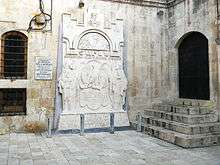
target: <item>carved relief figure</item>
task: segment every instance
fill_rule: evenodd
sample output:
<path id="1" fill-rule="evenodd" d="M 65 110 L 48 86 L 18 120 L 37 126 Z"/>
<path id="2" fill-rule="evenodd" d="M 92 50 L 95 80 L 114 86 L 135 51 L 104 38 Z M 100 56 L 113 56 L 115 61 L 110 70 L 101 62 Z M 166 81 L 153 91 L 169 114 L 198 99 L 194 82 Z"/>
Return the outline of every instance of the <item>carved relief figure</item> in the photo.
<path id="1" fill-rule="evenodd" d="M 125 104 L 125 100 L 127 87 L 127 80 L 124 72 L 122 66 L 116 64 L 116 65 L 113 66 L 112 80 L 111 81 L 112 86 L 111 90 L 112 94 L 111 100 L 112 98 L 112 105 L 113 109 L 122 109 L 123 105 Z"/>
<path id="2" fill-rule="evenodd" d="M 70 83 L 70 92 L 71 90 L 70 99 L 71 111 L 74 111 L 77 107 L 78 98 L 77 95 L 77 76 L 78 78 L 77 68 L 74 62 L 70 62 L 68 66 L 68 67 L 70 71 L 70 75 L 71 79 L 69 80 L 72 80 L 68 83 Z"/>
<path id="3" fill-rule="evenodd" d="M 69 58 L 65 57 L 64 60 L 64 65 L 63 72 L 59 80 L 59 91 L 62 96 L 63 104 L 63 113 L 69 113 L 74 112 L 78 113 L 83 111 L 88 112 L 94 111 L 97 112 L 107 111 L 108 112 L 113 110 L 120 111 L 125 103 L 125 95 L 127 87 L 127 80 L 124 73 L 121 59 L 115 60 L 114 64 L 110 59 L 112 53 L 110 43 L 107 39 L 107 37 L 98 32 L 92 32 L 87 33 L 80 38 L 77 49 L 80 55 L 78 58 L 70 57 Z M 110 58 L 98 58 L 100 57 L 104 57 L 107 56 Z"/>
<path id="4" fill-rule="evenodd" d="M 76 94 L 77 96 L 76 89 L 77 91 L 76 84 L 76 72 L 75 74 L 76 69 L 73 62 L 69 64 L 65 64 L 64 70 L 63 71 L 58 81 L 59 81 L 58 85 L 59 91 L 62 96 L 63 108 L 63 112 L 65 113 L 72 111 L 76 108 Z"/>
<path id="5" fill-rule="evenodd" d="M 97 19 L 98 15 L 97 17 L 97 13 L 91 13 L 88 23 L 90 26 L 96 26 L 94 27 L 99 26 L 100 23 L 99 22 Z"/>
<path id="6" fill-rule="evenodd" d="M 80 90 L 80 105 L 83 107 L 88 107 L 89 109 L 96 110 L 100 108 L 100 107 L 104 107 L 108 105 L 109 95 L 108 91 L 109 83 L 108 70 L 107 65 L 101 65 L 99 62 L 95 61 L 91 61 L 83 67 L 80 74 L 79 84 Z"/>
<path id="7" fill-rule="evenodd" d="M 59 79 L 58 80 L 58 84 L 59 92 L 62 96 L 63 110 L 63 111 L 67 111 L 71 108 L 70 103 L 70 83 L 68 83 L 68 76 L 69 76 L 66 70 L 63 70 L 63 71 Z"/>

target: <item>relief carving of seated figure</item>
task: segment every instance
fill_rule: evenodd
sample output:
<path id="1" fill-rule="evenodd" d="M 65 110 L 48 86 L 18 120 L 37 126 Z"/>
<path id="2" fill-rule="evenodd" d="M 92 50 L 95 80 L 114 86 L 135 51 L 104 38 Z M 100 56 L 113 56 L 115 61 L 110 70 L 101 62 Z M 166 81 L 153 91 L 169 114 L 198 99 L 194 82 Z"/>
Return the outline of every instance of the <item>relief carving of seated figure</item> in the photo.
<path id="1" fill-rule="evenodd" d="M 108 72 L 106 66 L 99 63 L 95 61 L 90 61 L 81 71 L 79 82 L 80 92 L 80 104 L 82 107 L 86 107 L 90 109 L 95 110 L 99 109 L 100 107 L 104 107 L 110 104 L 110 100 L 108 90 L 109 83 L 108 79 Z"/>

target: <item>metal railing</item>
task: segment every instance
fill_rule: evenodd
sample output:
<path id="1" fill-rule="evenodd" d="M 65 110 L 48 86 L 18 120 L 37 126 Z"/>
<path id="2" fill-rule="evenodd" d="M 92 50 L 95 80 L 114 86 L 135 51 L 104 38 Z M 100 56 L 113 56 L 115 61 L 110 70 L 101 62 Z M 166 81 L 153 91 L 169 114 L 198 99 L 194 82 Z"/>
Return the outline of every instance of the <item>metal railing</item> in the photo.
<path id="1" fill-rule="evenodd" d="M 81 114 L 79 115 L 80 119 L 80 136 L 84 136 L 85 132 L 85 123 L 86 117 L 85 119 L 85 114 Z M 113 113 L 109 113 L 110 117 L 110 121 L 109 132 L 112 134 L 114 134 L 115 130 L 115 114 Z M 48 128 L 47 137 L 50 138 L 52 137 L 52 117 L 49 117 L 47 118 L 48 122 Z"/>

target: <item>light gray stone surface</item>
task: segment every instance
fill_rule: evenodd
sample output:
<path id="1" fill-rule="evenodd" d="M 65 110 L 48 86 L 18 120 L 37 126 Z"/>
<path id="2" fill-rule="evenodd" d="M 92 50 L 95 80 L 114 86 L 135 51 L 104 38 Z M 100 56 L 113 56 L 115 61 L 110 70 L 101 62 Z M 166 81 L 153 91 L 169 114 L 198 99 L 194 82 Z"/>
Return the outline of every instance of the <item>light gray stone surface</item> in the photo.
<path id="1" fill-rule="evenodd" d="M 142 114 L 142 130 L 149 135 L 153 136 L 185 148 L 204 147 L 204 146 L 219 145 L 220 143 L 220 124 L 217 113 L 216 113 L 212 103 L 209 101 L 187 100 L 188 104 L 185 99 L 184 101 L 181 99 L 177 99 L 172 102 L 164 102 L 153 106 L 153 109 L 146 109 L 144 114 Z M 136 125 L 139 123 L 138 116 L 135 124 L 134 122 L 134 127 L 140 127 Z"/>
<path id="2" fill-rule="evenodd" d="M 85 118 L 84 123 L 85 128 L 99 128 L 110 127 L 110 112 L 108 113 L 93 113 L 85 114 Z M 78 129 L 80 128 L 80 114 L 61 114 L 59 122 L 59 130 Z M 114 112 L 115 116 L 115 126 L 119 127 L 120 126 L 129 126 L 129 122 L 127 112 L 123 111 L 121 112 Z"/>
<path id="3" fill-rule="evenodd" d="M 27 80 L 18 80 L 14 81 L 8 80 L 0 80 L 0 88 L 27 88 L 27 116 L 22 116 L 2 117 L 0 120 L 0 127 L 7 128 L 11 126 L 16 126 L 16 130 L 22 129 L 24 124 L 30 121 L 38 120 L 39 117 L 38 110 L 44 107 L 50 111 L 54 111 L 54 105 L 56 75 L 59 34 L 59 29 L 63 13 L 67 18 L 70 13 L 73 21 L 77 19 L 79 24 L 89 19 L 89 17 L 83 17 L 82 13 L 86 13 L 88 8 L 98 11 L 104 16 L 105 22 L 101 21 L 105 28 L 100 29 L 106 33 L 109 31 L 109 27 L 114 27 L 115 31 L 119 30 L 120 34 L 114 37 L 109 33 L 107 34 L 112 41 L 115 55 L 115 48 L 119 48 L 119 44 L 114 41 L 123 37 L 124 45 L 118 51 L 124 62 L 123 66 L 128 82 L 128 89 L 126 103 L 126 108 L 129 115 L 129 119 L 134 121 L 137 111 L 142 110 L 135 107 L 137 105 L 141 105 L 150 107 L 152 102 L 159 99 L 170 88 L 167 73 L 167 54 L 165 41 L 168 41 L 166 32 L 167 30 L 167 9 L 163 8 L 159 9 L 160 6 L 165 7 L 164 1 L 158 1 L 164 3 L 155 5 L 151 3 L 151 7 L 121 3 L 112 3 L 111 1 L 91 0 L 84 0 L 86 6 L 80 10 L 78 6 L 79 0 L 53 0 L 53 13 L 52 32 L 33 32 L 27 33 L 28 24 L 33 16 L 39 12 L 39 6 L 38 1 L 21 0 L 17 1 L 0 0 L 0 20 L 1 24 L 0 29 L 0 36 L 8 31 L 16 30 L 21 32 L 28 36 L 28 54 L 27 59 L 28 63 Z M 35 56 L 50 57 L 53 65 L 53 79 L 50 81 L 35 80 Z M 50 13 L 50 0 L 44 2 L 45 12 Z M 160 9 L 165 14 L 159 18 L 157 14 Z M 75 36 L 71 35 L 67 37 L 72 42 Z M 149 1 L 143 1 L 143 4 L 150 5 Z M 122 102 L 114 102 L 116 107 Z M 41 117 L 41 121 L 44 122 L 44 113 Z M 95 26 L 98 25 L 94 22 L 90 22 Z M 119 93 L 121 89 L 117 89 L 116 93 Z M 113 97 L 121 97 L 117 94 Z M 86 52 L 92 54 L 91 50 Z M 50 28 L 48 23 L 47 31 Z M 130 1 L 136 3 L 140 4 L 136 1 Z M 86 102 L 87 106 L 92 106 Z M 103 19 L 96 18 L 98 21 Z M 86 30 L 86 26 L 82 32 Z M 98 29 L 94 27 L 90 29 Z M 118 26 L 118 21 L 121 25 Z M 160 84 L 163 84 L 162 88 Z M 118 101 L 119 99 L 113 99 Z"/>
<path id="4" fill-rule="evenodd" d="M 123 19 L 118 16 L 114 19 L 111 19 L 104 14 L 99 10 L 92 7 L 87 7 L 87 10 L 75 9 L 67 14 L 63 12 L 61 24 L 63 28 L 61 32 L 62 36 L 62 45 L 63 49 L 62 58 L 59 62 L 62 63 L 62 72 L 58 79 L 59 83 L 58 87 L 62 100 L 62 110 L 58 126 L 58 129 L 74 129 L 79 128 L 79 114 L 86 114 L 86 122 L 90 124 L 85 124 L 86 126 L 91 128 L 100 127 L 105 127 L 109 126 L 109 116 L 111 112 L 116 113 L 116 117 L 115 119 L 118 126 L 129 126 L 128 114 L 123 109 L 123 105 L 125 105 L 125 99 L 128 82 L 123 67 L 124 62 L 123 55 L 124 40 L 123 35 Z M 57 111 L 61 110 L 57 107 L 55 107 Z M 105 12 L 109 14 L 111 12 Z"/>
<path id="5" fill-rule="evenodd" d="M 84 137 L 77 134 L 68 134 L 56 135 L 51 138 L 46 138 L 39 135 L 29 134 L 13 134 L 0 136 L 0 165 L 11 165 L 15 164 L 22 165 L 58 165 L 104 165 L 199 165 L 220 165 L 220 146 L 196 149 L 184 149 L 149 136 L 132 130 L 124 131 L 115 132 L 115 134 L 109 134 L 108 132 L 94 133 L 86 133 Z"/>
<path id="6" fill-rule="evenodd" d="M 164 99 L 172 99 L 178 97 L 178 46 L 186 35 L 193 31 L 200 32 L 206 36 L 209 41 L 210 87 L 210 93 L 211 99 L 216 104 L 220 102 L 219 91 L 219 47 L 215 42 L 217 35 L 217 27 L 216 4 L 214 0 L 187 0 L 181 0 L 171 1 L 167 4 L 165 0 L 154 0 L 150 1 L 144 0 L 120 0 L 121 3 L 112 2 L 111 0 L 84 0 L 86 6 L 80 10 L 78 6 L 79 0 L 53 0 L 53 15 L 52 32 L 33 32 L 27 33 L 27 29 L 31 18 L 40 11 L 38 1 L 21 0 L 17 1 L 0 0 L 0 20 L 1 24 L 0 29 L 0 36 L 8 31 L 15 30 L 19 31 L 27 35 L 28 39 L 28 54 L 27 59 L 28 63 L 27 80 L 18 80 L 14 81 L 8 80 L 0 80 L 0 84 L 1 88 L 27 88 L 27 116 L 2 117 L 0 120 L 0 126 L 4 128 L 14 127 L 15 126 L 17 130 L 22 129 L 24 124 L 29 121 L 38 120 L 39 117 L 38 110 L 43 107 L 54 112 L 54 100 L 56 76 L 59 35 L 59 27 L 62 21 L 62 15 L 66 17 L 70 16 L 72 21 L 80 25 L 91 17 L 85 16 L 84 18 L 84 13 L 92 11 L 88 8 L 98 11 L 103 15 L 105 22 L 101 21 L 105 29 L 100 29 L 105 32 L 109 31 L 109 27 L 114 26 L 116 31 L 118 28 L 116 22 L 124 23 L 119 27 L 119 31 L 124 30 L 119 34 L 123 35 L 124 44 L 123 51 L 124 68 L 128 81 L 128 86 L 126 103 L 126 107 L 131 122 L 135 120 L 137 112 L 144 112 L 146 107 L 151 108 L 152 103 L 158 102 Z M 38 55 L 44 57 L 50 56 L 53 64 L 53 79 L 50 81 L 43 81 L 35 80 L 35 59 Z M 44 0 L 45 12 L 50 13 L 50 1 Z M 66 37 L 68 38 L 72 47 L 72 40 L 77 37 L 71 35 Z M 96 26 L 98 22 L 92 21 L 91 25 Z M 80 33 L 87 29 L 85 26 L 83 31 L 72 31 Z M 46 115 L 42 115 L 41 121 L 45 122 L 43 117 Z M 70 54 L 77 51 L 71 49 Z M 83 53 L 93 53 L 90 50 Z M 86 102 L 87 106 L 91 107 L 91 105 Z M 46 29 L 49 30 L 49 23 Z M 219 104 L 217 108 L 219 113 Z M 102 20 L 103 18 L 96 20 Z M 109 35 L 112 41 L 111 35 Z"/>

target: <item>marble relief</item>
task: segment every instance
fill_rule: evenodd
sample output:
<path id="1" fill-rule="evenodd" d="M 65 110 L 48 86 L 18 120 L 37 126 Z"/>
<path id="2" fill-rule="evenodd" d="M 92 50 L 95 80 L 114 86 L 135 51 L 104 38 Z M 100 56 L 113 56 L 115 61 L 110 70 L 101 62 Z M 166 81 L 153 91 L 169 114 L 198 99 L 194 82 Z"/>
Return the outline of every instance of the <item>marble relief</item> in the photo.
<path id="1" fill-rule="evenodd" d="M 123 107 L 125 101 L 127 86 L 127 79 L 124 72 L 123 67 L 122 49 L 123 43 L 123 35 L 122 20 L 117 20 L 114 26 L 117 24 L 117 30 L 109 25 L 107 30 L 104 23 L 107 18 L 96 10 L 87 9 L 83 15 L 85 16 L 85 20 L 83 26 L 79 26 L 77 23 L 77 17 L 75 17 L 73 13 L 69 15 L 67 14 L 63 16 L 63 24 L 64 28 L 63 33 L 63 64 L 62 73 L 59 78 L 58 82 L 59 92 L 62 98 L 63 114 L 97 113 L 124 112 Z"/>
<path id="2" fill-rule="evenodd" d="M 127 87 L 127 80 L 124 73 L 121 60 L 111 60 L 110 57 L 101 60 L 96 56 L 107 57 L 106 56 L 111 56 L 110 44 L 106 38 L 98 33 L 92 32 L 88 33 L 81 38 L 78 45 L 78 49 L 81 54 L 76 58 L 64 58 L 64 64 L 63 71 L 59 79 L 59 91 L 62 96 L 63 106 L 63 113 L 88 112 L 88 110 L 93 112 L 118 110 L 121 111 L 123 106 L 125 103 L 125 94 Z M 90 52 L 90 58 L 85 58 L 88 56 L 88 52 Z M 108 52 L 110 53 L 103 53 Z"/>
<path id="3" fill-rule="evenodd" d="M 85 35 L 81 38 L 79 43 L 78 45 L 78 49 L 91 50 L 108 51 L 110 51 L 110 45 L 106 38 L 100 34 L 96 32 L 91 32 Z"/>

